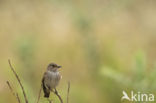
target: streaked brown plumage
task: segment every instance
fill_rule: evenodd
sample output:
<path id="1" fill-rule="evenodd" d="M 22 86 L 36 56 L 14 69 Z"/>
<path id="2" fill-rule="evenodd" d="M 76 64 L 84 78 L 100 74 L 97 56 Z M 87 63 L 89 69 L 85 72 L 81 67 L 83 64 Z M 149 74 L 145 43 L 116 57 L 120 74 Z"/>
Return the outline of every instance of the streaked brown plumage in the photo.
<path id="1" fill-rule="evenodd" d="M 47 70 L 44 74 L 42 81 L 42 86 L 44 93 L 44 97 L 49 98 L 50 92 L 50 91 L 54 90 L 59 83 L 60 79 L 61 79 L 61 75 L 59 73 L 58 69 L 62 67 L 60 66 L 58 66 L 58 65 L 54 63 L 50 63 L 47 68 Z"/>

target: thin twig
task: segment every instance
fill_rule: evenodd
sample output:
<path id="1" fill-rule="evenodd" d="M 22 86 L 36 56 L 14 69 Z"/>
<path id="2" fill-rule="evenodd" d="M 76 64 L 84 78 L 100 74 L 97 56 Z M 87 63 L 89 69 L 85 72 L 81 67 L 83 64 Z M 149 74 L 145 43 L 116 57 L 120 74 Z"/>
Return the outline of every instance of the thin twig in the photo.
<path id="1" fill-rule="evenodd" d="M 55 88 L 54 94 L 58 97 L 61 103 L 63 103 L 63 101 L 61 97 L 58 93 L 57 89 Z"/>
<path id="2" fill-rule="evenodd" d="M 69 103 L 69 98 L 70 86 L 70 82 L 68 82 L 68 86 L 67 93 L 67 103 Z"/>
<path id="3" fill-rule="evenodd" d="M 7 82 L 6 82 L 11 92 L 16 98 L 18 102 L 19 103 L 21 103 L 20 99 L 18 95 L 18 93 L 15 93 L 12 88 L 8 80 Z"/>
<path id="4" fill-rule="evenodd" d="M 10 66 L 10 67 L 14 74 L 19 83 L 23 93 L 25 99 L 25 103 L 28 103 L 28 100 L 23 86 L 19 78 L 19 77 L 12 66 L 10 60 L 8 60 L 8 62 Z"/>
<path id="5" fill-rule="evenodd" d="M 16 93 L 16 96 L 19 103 L 21 103 L 18 93 Z"/>
<path id="6" fill-rule="evenodd" d="M 38 96 L 37 103 L 38 103 L 41 95 L 42 85 L 41 85 Z"/>

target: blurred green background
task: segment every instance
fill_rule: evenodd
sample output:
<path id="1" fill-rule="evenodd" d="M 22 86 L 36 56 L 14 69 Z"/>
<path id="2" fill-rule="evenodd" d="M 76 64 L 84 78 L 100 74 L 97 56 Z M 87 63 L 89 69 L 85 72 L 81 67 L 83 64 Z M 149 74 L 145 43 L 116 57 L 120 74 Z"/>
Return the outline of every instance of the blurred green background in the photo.
<path id="1" fill-rule="evenodd" d="M 70 103 L 121 103 L 122 90 L 126 90 L 129 94 L 131 90 L 138 92 L 156 94 L 156 36 L 156 0 L 65 0 L 0 0 L 0 103 L 15 103 L 16 99 L 11 94 L 5 82 L 9 80 L 15 91 L 19 92 L 20 96 L 24 101 L 22 93 L 16 79 L 9 67 L 7 60 L 11 59 L 12 64 L 20 77 L 29 99 L 29 103 L 35 103 L 41 83 L 42 76 L 47 66 L 51 61 L 63 66 L 62 70 L 60 71 L 63 77 L 58 88 L 59 91 L 64 100 L 66 99 L 67 83 L 69 81 L 71 82 Z M 58 98 L 52 94 L 50 98 L 54 100 L 54 103 L 59 103 Z M 43 98 L 43 91 L 40 103 L 48 103 L 46 99 Z"/>

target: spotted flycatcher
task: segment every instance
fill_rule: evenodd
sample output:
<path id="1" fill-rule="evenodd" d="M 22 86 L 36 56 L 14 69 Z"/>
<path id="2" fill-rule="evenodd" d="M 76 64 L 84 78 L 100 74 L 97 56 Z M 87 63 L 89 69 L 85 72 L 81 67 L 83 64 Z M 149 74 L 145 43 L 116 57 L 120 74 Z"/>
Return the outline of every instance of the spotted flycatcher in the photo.
<path id="1" fill-rule="evenodd" d="M 44 93 L 44 97 L 49 98 L 50 92 L 51 91 L 55 90 L 57 85 L 58 85 L 59 82 L 61 78 L 61 74 L 60 76 L 58 69 L 62 67 L 54 63 L 50 63 L 47 68 L 47 70 L 44 74 L 42 81 L 42 86 Z"/>

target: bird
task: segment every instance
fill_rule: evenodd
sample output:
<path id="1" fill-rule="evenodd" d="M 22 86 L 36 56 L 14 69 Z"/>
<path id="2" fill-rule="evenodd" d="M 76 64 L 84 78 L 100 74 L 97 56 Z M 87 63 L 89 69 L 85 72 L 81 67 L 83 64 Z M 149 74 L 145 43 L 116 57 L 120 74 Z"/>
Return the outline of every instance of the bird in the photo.
<path id="1" fill-rule="evenodd" d="M 50 63 L 47 67 L 47 69 L 43 76 L 42 81 L 42 86 L 44 94 L 45 99 L 46 98 L 49 98 L 50 94 L 50 91 L 52 91 L 56 90 L 57 85 L 58 87 L 59 82 L 62 77 L 59 72 L 58 69 L 59 69 L 62 67 L 54 63 Z"/>

